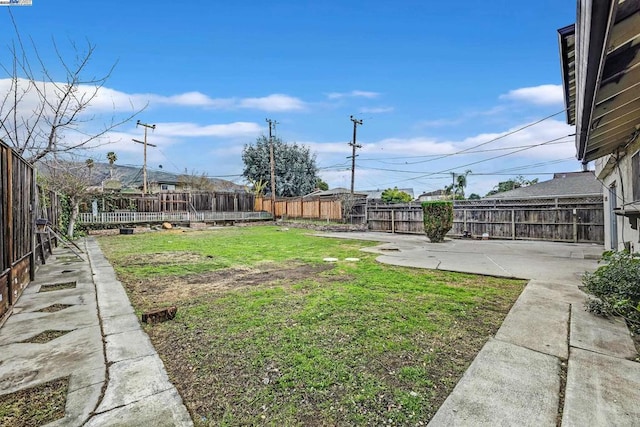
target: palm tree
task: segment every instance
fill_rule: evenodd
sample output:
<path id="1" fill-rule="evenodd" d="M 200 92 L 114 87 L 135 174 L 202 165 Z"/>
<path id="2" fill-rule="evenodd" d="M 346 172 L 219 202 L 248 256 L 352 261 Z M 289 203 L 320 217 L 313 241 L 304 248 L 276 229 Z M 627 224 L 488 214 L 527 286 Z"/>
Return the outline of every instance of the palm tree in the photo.
<path id="1" fill-rule="evenodd" d="M 464 174 L 462 174 L 456 175 L 455 195 L 460 196 L 461 200 L 465 198 L 464 190 L 467 185 L 467 175 L 471 173 L 473 171 L 469 170 L 466 170 Z"/>
<path id="2" fill-rule="evenodd" d="M 109 162 L 110 166 L 110 179 L 113 179 L 113 166 L 115 162 L 117 159 L 116 153 L 112 151 L 108 153 L 107 154 L 107 158 Z"/>

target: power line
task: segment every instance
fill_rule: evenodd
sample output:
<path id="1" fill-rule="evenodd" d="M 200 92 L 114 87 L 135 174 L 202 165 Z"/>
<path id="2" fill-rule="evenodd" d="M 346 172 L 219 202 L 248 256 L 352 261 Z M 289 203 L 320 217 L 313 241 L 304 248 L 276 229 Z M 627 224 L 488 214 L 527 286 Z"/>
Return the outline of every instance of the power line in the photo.
<path id="1" fill-rule="evenodd" d="M 460 152 L 456 153 L 451 153 L 451 156 L 455 155 L 466 154 L 475 154 L 479 153 L 501 151 L 513 149 L 526 148 L 533 148 L 539 145 L 537 144 L 531 144 L 529 145 L 525 145 L 505 147 L 495 148 L 489 149 L 468 151 L 463 153 Z M 413 164 L 423 163 L 427 161 L 405 162 L 386 162 L 383 160 L 371 158 L 364 158 L 360 161 L 376 161 L 385 164 L 401 165 L 406 164 L 406 165 Z M 387 160 L 400 159 L 410 159 L 430 157 L 436 157 L 443 156 L 439 154 L 437 155 L 429 155 L 387 158 Z M 574 142 L 573 138 L 572 140 L 554 142 L 549 144 L 550 145 L 564 144 Z"/>
<path id="2" fill-rule="evenodd" d="M 542 118 L 534 122 L 528 124 L 499 136 L 484 142 L 457 152 L 441 155 L 441 156 L 429 159 L 422 162 L 423 163 L 429 162 L 465 153 L 480 147 L 494 142 L 498 140 L 506 138 L 506 137 L 514 134 L 554 117 L 566 111 L 565 109 Z"/>
<path id="3" fill-rule="evenodd" d="M 576 134 L 570 134 L 572 135 L 567 135 L 537 144 L 533 147 L 529 147 L 520 149 L 507 153 L 501 155 L 495 156 L 489 158 L 476 161 L 435 172 L 429 173 L 419 176 L 394 182 L 393 184 L 413 180 L 415 180 L 442 173 L 446 172 L 450 172 L 456 169 L 470 166 L 493 160 L 504 157 L 533 148 L 546 145 Z"/>

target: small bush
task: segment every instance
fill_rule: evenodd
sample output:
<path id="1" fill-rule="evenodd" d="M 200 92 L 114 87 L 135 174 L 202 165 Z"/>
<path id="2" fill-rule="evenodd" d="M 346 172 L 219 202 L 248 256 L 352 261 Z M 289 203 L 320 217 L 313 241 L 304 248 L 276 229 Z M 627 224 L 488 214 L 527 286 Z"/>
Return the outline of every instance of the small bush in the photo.
<path id="1" fill-rule="evenodd" d="M 605 252 L 602 260 L 607 263 L 600 267 L 593 273 L 585 273 L 582 280 L 586 291 L 598 299 L 589 298 L 586 303 L 587 310 L 595 314 L 605 316 L 619 315 L 626 319 L 633 332 L 640 333 L 640 255 L 625 251 L 615 252 Z"/>
<path id="2" fill-rule="evenodd" d="M 432 243 L 436 243 L 444 241 L 444 237 L 448 231 L 452 228 L 453 222 L 453 203 L 449 201 L 431 201 L 431 202 L 422 202 L 423 216 L 423 220 L 425 233 Z"/>

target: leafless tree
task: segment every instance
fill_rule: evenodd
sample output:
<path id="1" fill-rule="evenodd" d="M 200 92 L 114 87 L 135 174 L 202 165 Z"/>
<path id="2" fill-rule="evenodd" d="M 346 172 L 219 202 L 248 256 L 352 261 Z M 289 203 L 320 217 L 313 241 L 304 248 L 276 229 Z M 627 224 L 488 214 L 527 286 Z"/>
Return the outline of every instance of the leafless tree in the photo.
<path id="1" fill-rule="evenodd" d="M 89 77 L 89 64 L 95 53 L 95 46 L 88 42 L 82 48 L 71 41 L 74 57 L 71 61 L 64 57 L 55 40 L 52 40 L 52 48 L 57 60 L 55 64 L 46 64 L 33 39 L 23 40 L 11 14 L 15 37 L 7 46 L 9 59 L 0 63 L 0 69 L 7 77 L 0 79 L 0 138 L 10 145 L 26 159 L 34 163 L 48 157 L 71 153 L 83 148 L 90 148 L 104 143 L 106 134 L 135 117 L 141 110 L 131 105 L 131 113 L 116 114 L 116 105 L 112 103 L 111 118 L 97 117 L 91 113 L 91 108 L 102 95 L 100 102 L 104 105 L 105 85 L 113 71 L 115 64 L 101 77 Z M 62 77 L 53 74 L 61 71 Z"/>
<path id="2" fill-rule="evenodd" d="M 196 171 L 189 172 L 185 169 L 185 173 L 178 176 L 178 183 L 182 186 L 189 191 L 215 192 L 216 188 L 215 184 L 203 173 L 199 173 Z"/>
<path id="3" fill-rule="evenodd" d="M 73 238 L 76 223 L 78 218 L 80 202 L 90 193 L 88 189 L 92 184 L 91 177 L 93 162 L 69 160 L 61 160 L 53 158 L 42 160 L 40 178 L 46 188 L 65 195 L 68 199 L 70 210 L 66 233 L 69 238 Z"/>

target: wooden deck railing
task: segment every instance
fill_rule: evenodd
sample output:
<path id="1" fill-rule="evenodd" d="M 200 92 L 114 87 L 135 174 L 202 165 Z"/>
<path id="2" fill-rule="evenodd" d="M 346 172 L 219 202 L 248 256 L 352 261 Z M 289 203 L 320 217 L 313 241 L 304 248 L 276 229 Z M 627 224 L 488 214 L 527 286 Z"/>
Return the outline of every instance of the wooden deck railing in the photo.
<path id="1" fill-rule="evenodd" d="M 95 214 L 91 213 L 80 213 L 78 220 L 80 223 L 91 224 L 117 224 L 167 222 L 197 222 L 220 221 L 238 221 L 267 220 L 272 218 L 271 214 L 267 212 L 218 212 L 210 211 L 190 212 L 187 211 L 183 212 L 104 212 Z"/>

